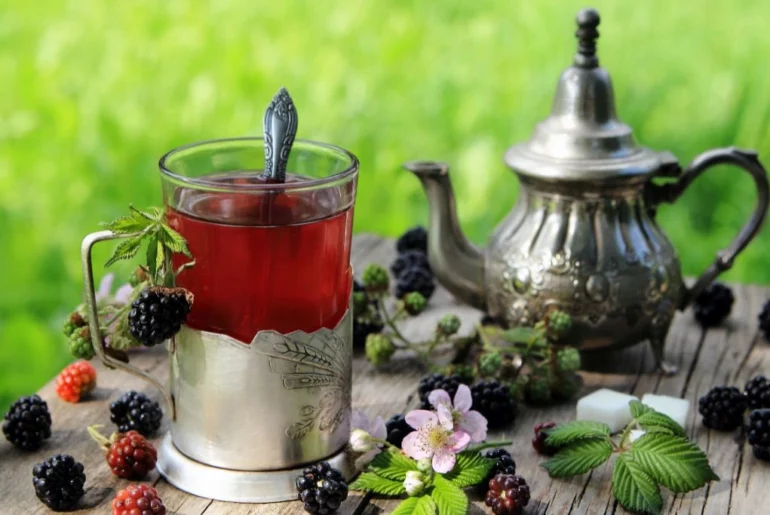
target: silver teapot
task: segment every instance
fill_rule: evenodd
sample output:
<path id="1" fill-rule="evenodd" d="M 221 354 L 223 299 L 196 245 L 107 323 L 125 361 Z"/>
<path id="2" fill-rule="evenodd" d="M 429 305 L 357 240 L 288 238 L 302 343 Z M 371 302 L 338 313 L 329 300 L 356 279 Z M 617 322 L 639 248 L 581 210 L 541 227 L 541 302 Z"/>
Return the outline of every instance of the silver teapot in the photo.
<path id="1" fill-rule="evenodd" d="M 755 152 L 730 148 L 708 150 L 694 159 L 683 171 L 672 153 L 656 151 L 637 145 L 630 127 L 617 119 L 610 76 L 599 64 L 595 49 L 600 15 L 593 9 L 583 9 L 577 14 L 578 51 L 571 66 L 561 74 L 550 116 L 536 127 L 529 141 L 514 145 L 505 153 L 504 160 L 520 179 L 520 193 L 512 210 L 493 233 L 485 250 L 476 249 L 462 234 L 455 211 L 455 201 L 446 163 L 419 161 L 404 165 L 421 180 L 430 204 L 428 260 L 439 281 L 458 298 L 512 325 L 532 325 L 556 308 L 569 312 L 575 321 L 573 336 L 581 351 L 620 347 L 649 339 L 658 368 L 672 374 L 676 369 L 664 361 L 664 340 L 676 310 L 683 309 L 721 273 L 731 267 L 734 259 L 757 234 L 768 210 L 768 177 Z M 712 166 L 730 163 L 750 174 L 757 188 L 757 204 L 750 219 L 726 250 L 719 252 L 713 264 L 688 288 L 683 281 L 677 253 L 654 218 L 658 204 L 675 202 L 695 179 Z M 652 181 L 659 178 L 674 179 L 660 184 Z"/>

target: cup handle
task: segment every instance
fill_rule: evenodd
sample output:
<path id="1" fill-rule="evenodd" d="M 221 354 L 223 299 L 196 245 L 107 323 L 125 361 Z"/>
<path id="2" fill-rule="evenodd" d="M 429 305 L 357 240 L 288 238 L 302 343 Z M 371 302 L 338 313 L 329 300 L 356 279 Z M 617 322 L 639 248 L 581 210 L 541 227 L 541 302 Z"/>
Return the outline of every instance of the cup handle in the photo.
<path id="1" fill-rule="evenodd" d="M 84 278 L 84 288 L 88 319 L 92 342 L 95 352 L 101 361 L 108 367 L 123 370 L 150 383 L 159 390 L 169 409 L 171 419 L 175 420 L 175 408 L 173 398 L 170 393 L 158 380 L 135 366 L 115 359 L 104 352 L 100 336 L 100 328 L 97 311 L 92 263 L 92 247 L 99 242 L 132 237 L 138 234 L 118 234 L 106 230 L 89 234 L 83 240 L 81 247 L 81 256 Z"/>
<path id="2" fill-rule="evenodd" d="M 770 197 L 767 173 L 759 161 L 757 152 L 730 147 L 707 151 L 697 156 L 682 174 L 676 182 L 660 185 L 651 185 L 651 190 L 653 204 L 663 202 L 674 203 L 694 181 L 698 177 L 705 171 L 713 166 L 721 164 L 732 164 L 749 173 L 754 180 L 757 191 L 757 203 L 751 217 L 728 247 L 718 252 L 715 260 L 698 278 L 691 288 L 686 289 L 680 301 L 679 310 L 683 309 L 701 292 L 707 287 L 723 272 L 731 268 L 736 257 L 758 233 L 767 213 Z"/>

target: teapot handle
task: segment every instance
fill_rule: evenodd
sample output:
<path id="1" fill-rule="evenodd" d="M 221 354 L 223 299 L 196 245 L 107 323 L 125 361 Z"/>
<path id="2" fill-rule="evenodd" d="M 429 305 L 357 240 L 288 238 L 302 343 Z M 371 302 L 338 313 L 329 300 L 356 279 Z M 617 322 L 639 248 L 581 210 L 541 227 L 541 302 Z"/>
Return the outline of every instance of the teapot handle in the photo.
<path id="1" fill-rule="evenodd" d="M 680 301 L 679 309 L 683 309 L 701 292 L 707 287 L 723 272 L 731 268 L 735 258 L 757 234 L 767 214 L 770 196 L 767 173 L 758 159 L 758 155 L 755 151 L 745 150 L 730 147 L 707 151 L 697 156 L 685 170 L 676 182 L 660 185 L 652 185 L 652 197 L 653 203 L 665 202 L 674 203 L 693 182 L 699 176 L 710 167 L 721 164 L 732 164 L 744 170 L 753 177 L 757 191 L 757 203 L 751 217 L 727 248 L 718 252 L 715 260 L 698 278 L 692 287 L 686 290 Z"/>
<path id="2" fill-rule="evenodd" d="M 87 309 L 89 327 L 93 347 L 100 360 L 109 368 L 118 369 L 125 371 L 150 383 L 160 391 L 170 411 L 171 420 L 175 419 L 175 408 L 172 396 L 166 388 L 156 379 L 137 367 L 114 358 L 106 353 L 103 347 L 100 335 L 101 331 L 98 317 L 94 283 L 94 277 L 92 265 L 92 248 L 96 243 L 115 239 L 130 238 L 138 234 L 118 234 L 106 230 L 89 234 L 83 240 L 81 248 L 81 258 L 84 276 L 85 301 Z"/>

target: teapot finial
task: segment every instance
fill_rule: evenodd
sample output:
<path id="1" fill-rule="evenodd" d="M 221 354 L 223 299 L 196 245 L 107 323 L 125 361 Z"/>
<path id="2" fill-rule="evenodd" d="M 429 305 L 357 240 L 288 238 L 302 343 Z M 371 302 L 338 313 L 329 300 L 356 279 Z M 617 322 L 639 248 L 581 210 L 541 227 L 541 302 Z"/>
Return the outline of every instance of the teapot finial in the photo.
<path id="1" fill-rule="evenodd" d="M 575 34 L 578 39 L 578 52 L 574 59 L 574 65 L 580 68 L 589 69 L 598 67 L 599 62 L 596 53 L 596 39 L 600 36 L 597 28 L 600 22 L 599 12 L 592 8 L 584 8 L 579 11 L 576 17 L 578 28 Z"/>

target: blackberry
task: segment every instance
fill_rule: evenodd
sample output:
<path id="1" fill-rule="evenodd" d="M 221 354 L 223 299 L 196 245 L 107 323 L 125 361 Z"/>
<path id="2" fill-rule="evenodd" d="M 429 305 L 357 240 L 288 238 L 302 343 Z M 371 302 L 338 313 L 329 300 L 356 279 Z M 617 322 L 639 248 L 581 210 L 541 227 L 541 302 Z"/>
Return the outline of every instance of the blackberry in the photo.
<path id="1" fill-rule="evenodd" d="M 502 474 L 495 477 L 489 481 L 489 489 L 485 498 L 485 504 L 491 508 L 496 515 L 514 515 L 519 513 L 530 502 L 530 489 L 523 477 L 514 475 Z"/>
<path id="2" fill-rule="evenodd" d="M 397 278 L 396 284 L 394 290 L 394 295 L 401 300 L 407 293 L 416 292 L 422 294 L 428 301 L 435 291 L 435 286 L 433 274 L 420 267 L 412 267 L 403 271 L 401 275 Z"/>
<path id="3" fill-rule="evenodd" d="M 67 318 L 63 326 L 63 332 L 66 337 L 70 337 L 75 330 L 81 327 L 86 326 L 88 322 L 82 314 L 78 311 L 73 311 Z"/>
<path id="4" fill-rule="evenodd" d="M 191 294 L 185 290 L 180 288 L 150 287 L 141 292 L 139 296 L 131 305 L 131 309 L 128 316 L 130 334 L 146 346 L 154 346 L 174 336 L 180 329 L 191 309 L 193 298 Z"/>
<path id="5" fill-rule="evenodd" d="M 83 465 L 75 460 L 71 455 L 59 454 L 35 465 L 33 472 L 33 482 L 37 496 L 46 506 L 55 511 L 62 511 L 72 509 L 84 494 L 84 486 L 86 478 Z"/>
<path id="6" fill-rule="evenodd" d="M 14 445 L 24 450 L 31 451 L 39 449 L 42 445 L 43 441 L 51 436 L 51 416 L 46 402 L 37 395 L 22 397 L 12 404 L 5 415 L 2 427 L 3 432 L 7 440 Z"/>
<path id="7" fill-rule="evenodd" d="M 406 435 L 414 431 L 414 429 L 407 423 L 403 414 L 397 414 L 390 418 L 386 423 L 387 436 L 386 440 L 390 443 L 400 448 L 403 440 Z"/>
<path id="8" fill-rule="evenodd" d="M 394 277 L 398 278 L 402 272 L 409 268 L 416 267 L 425 269 L 427 272 L 432 273 L 426 253 L 424 251 L 414 250 L 407 250 L 397 256 L 390 266 L 390 270 Z"/>
<path id="9" fill-rule="evenodd" d="M 118 493 L 112 502 L 112 515 L 167 515 L 167 510 L 158 494 L 156 489 L 146 484 L 141 484 L 137 485 L 130 485 Z"/>
<path id="10" fill-rule="evenodd" d="M 759 323 L 759 327 L 760 331 L 764 333 L 765 339 L 770 340 L 770 299 L 768 299 L 758 317 Z"/>
<path id="11" fill-rule="evenodd" d="M 69 337 L 69 350 L 72 356 L 79 359 L 90 360 L 95 356 L 95 351 L 92 342 L 90 329 L 87 325 L 74 330 Z"/>
<path id="12" fill-rule="evenodd" d="M 459 330 L 461 326 L 461 322 L 460 318 L 456 315 L 452 314 L 447 314 L 442 317 L 438 322 L 437 327 L 437 333 L 446 336 L 450 336 L 456 334 Z"/>
<path id="13" fill-rule="evenodd" d="M 770 409 L 758 409 L 751 412 L 749 416 L 749 421 L 747 427 L 748 442 L 754 448 L 758 447 L 762 449 L 770 449 Z"/>
<path id="14" fill-rule="evenodd" d="M 418 292 L 410 292 L 404 296 L 404 308 L 406 312 L 413 316 L 415 316 L 425 310 L 427 303 L 427 301 L 423 295 Z"/>
<path id="15" fill-rule="evenodd" d="M 547 422 L 545 423 L 537 424 L 534 429 L 535 435 L 532 440 L 532 445 L 538 454 L 549 456 L 555 455 L 559 448 L 546 444 L 546 440 L 548 436 L 548 429 L 556 428 L 556 423 L 552 422 Z"/>
<path id="16" fill-rule="evenodd" d="M 431 409 L 432 407 L 428 399 L 431 392 L 437 389 L 444 389 L 449 395 L 453 399 L 460 384 L 464 384 L 463 379 L 458 375 L 445 376 L 440 374 L 435 373 L 422 377 L 418 386 L 418 392 L 422 409 Z"/>
<path id="17" fill-rule="evenodd" d="M 693 308 L 694 317 L 699 324 L 705 328 L 718 326 L 730 315 L 734 301 L 734 296 L 732 290 L 727 286 L 721 283 L 714 283 L 703 291 L 694 299 Z"/>
<path id="18" fill-rule="evenodd" d="M 699 398 L 699 411 L 703 418 L 703 424 L 707 427 L 718 430 L 725 431 L 732 430 L 742 425 L 744 413 L 747 407 L 747 397 L 735 387 L 714 387 L 703 397 Z"/>
<path id="19" fill-rule="evenodd" d="M 159 429 L 161 424 L 163 413 L 158 403 L 148 398 L 145 394 L 133 391 L 125 392 L 118 400 L 110 403 L 111 421 L 117 425 L 119 433 L 125 433 L 134 430 L 145 436 L 150 436 Z"/>
<path id="20" fill-rule="evenodd" d="M 303 470 L 303 475 L 296 479 L 296 486 L 298 493 L 298 499 L 304 503 L 304 510 L 309 513 L 327 514 L 336 511 L 348 495 L 348 485 L 340 472 L 332 468 L 328 462 L 322 462 Z"/>
<path id="21" fill-rule="evenodd" d="M 362 284 L 354 279 L 353 291 L 353 339 L 354 347 L 359 348 L 364 348 L 366 340 L 369 334 L 377 333 L 381 332 L 384 326 L 380 316 L 373 307 L 373 300 L 369 298 Z"/>
<path id="22" fill-rule="evenodd" d="M 427 244 L 428 234 L 424 227 L 420 226 L 416 226 L 408 230 L 399 237 L 396 243 L 396 248 L 398 253 L 405 253 L 406 251 L 413 250 L 421 251 L 423 253 L 427 253 Z"/>
<path id="23" fill-rule="evenodd" d="M 380 332 L 384 329 L 384 325 L 379 317 L 373 317 L 369 319 L 355 319 L 353 326 L 353 343 L 356 348 L 364 348 L 367 337 L 371 334 L 375 334 Z"/>
<path id="24" fill-rule="evenodd" d="M 499 427 L 508 424 L 514 421 L 517 414 L 518 407 L 507 386 L 502 384 L 496 380 L 488 380 L 477 383 L 471 387 L 472 401 L 472 408 L 478 411 L 487 419 L 490 428 Z"/>
<path id="25" fill-rule="evenodd" d="M 745 387 L 745 394 L 747 398 L 748 405 L 748 409 L 752 410 L 764 408 L 770 408 L 770 382 L 765 376 L 757 376 L 748 382 Z"/>
<path id="26" fill-rule="evenodd" d="M 157 460 L 157 452 L 154 446 L 143 436 L 134 430 L 127 433 L 115 433 L 108 439 L 98 431 L 98 426 L 89 426 L 88 432 L 104 451 L 107 463 L 114 475 L 126 479 L 139 480 L 145 477 L 149 472 L 155 468 Z"/>
<path id="27" fill-rule="evenodd" d="M 493 478 L 499 474 L 515 475 L 516 471 L 516 464 L 511 455 L 508 451 L 502 448 L 495 449 L 491 449 L 484 452 L 483 456 L 487 458 L 496 460 L 495 464 L 490 471 L 487 478 L 488 480 Z"/>

